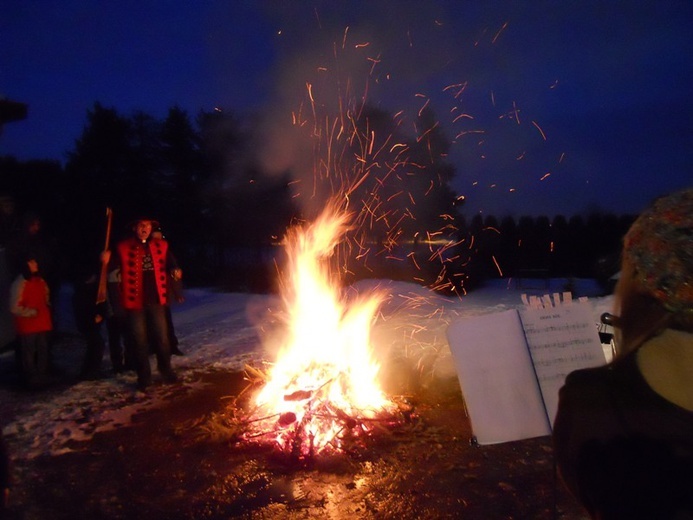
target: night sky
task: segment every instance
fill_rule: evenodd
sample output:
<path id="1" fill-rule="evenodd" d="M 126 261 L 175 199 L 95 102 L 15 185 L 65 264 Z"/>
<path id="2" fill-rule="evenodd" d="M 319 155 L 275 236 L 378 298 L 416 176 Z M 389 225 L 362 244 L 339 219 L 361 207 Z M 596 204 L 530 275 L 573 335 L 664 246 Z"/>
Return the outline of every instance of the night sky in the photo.
<path id="1" fill-rule="evenodd" d="M 19 158 L 64 160 L 82 131 L 88 109 L 97 101 L 128 116 L 137 109 L 161 118 L 176 104 L 192 115 L 219 107 L 245 114 L 261 114 L 265 122 L 286 120 L 316 68 L 334 59 L 334 45 L 347 44 L 338 64 L 344 71 L 354 66 L 354 85 L 366 85 L 359 75 L 365 58 L 378 59 L 369 77 L 368 100 L 394 113 L 402 109 L 414 113 L 427 100 L 453 144 L 449 157 L 457 170 L 454 188 L 467 197 L 467 211 L 497 215 L 571 215 L 595 210 L 637 213 L 656 196 L 693 184 L 693 59 L 693 2 L 513 2 L 509 0 L 425 2 L 417 1 L 173 1 L 3 0 L 0 19 L 0 96 L 29 104 L 29 119 L 6 125 L 0 141 L 0 154 Z M 266 156 L 281 164 L 280 150 L 269 129 Z M 449 85 L 467 85 L 462 95 L 454 99 Z"/>

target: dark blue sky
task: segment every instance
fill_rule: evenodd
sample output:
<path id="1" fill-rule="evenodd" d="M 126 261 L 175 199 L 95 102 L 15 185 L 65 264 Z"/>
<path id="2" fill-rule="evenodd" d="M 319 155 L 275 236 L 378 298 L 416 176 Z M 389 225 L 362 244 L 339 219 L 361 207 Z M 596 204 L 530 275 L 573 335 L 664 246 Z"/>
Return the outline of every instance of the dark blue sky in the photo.
<path id="1" fill-rule="evenodd" d="M 450 157 L 457 169 L 456 188 L 468 197 L 468 209 L 489 214 L 574 214 L 596 209 L 637 213 L 655 196 L 693 184 L 693 29 L 693 2 L 631 2 L 395 1 L 172 1 L 4 0 L 0 22 L 0 95 L 29 104 L 29 119 L 6 125 L 0 141 L 0 153 L 27 159 L 63 159 L 82 131 L 87 110 L 97 101 L 126 115 L 138 109 L 162 118 L 170 107 L 177 104 L 193 115 L 217 106 L 246 113 L 271 109 L 275 119 L 290 116 L 293 88 L 300 88 L 348 27 L 351 41 L 369 42 L 368 53 L 380 60 L 375 76 L 382 80 L 369 93 L 378 104 L 394 112 L 416 106 L 426 95 L 453 143 Z M 467 83 L 465 95 L 454 101 L 446 85 Z M 463 112 L 474 117 L 454 121 L 454 115 Z M 483 130 L 483 134 L 456 134 L 465 130 Z"/>

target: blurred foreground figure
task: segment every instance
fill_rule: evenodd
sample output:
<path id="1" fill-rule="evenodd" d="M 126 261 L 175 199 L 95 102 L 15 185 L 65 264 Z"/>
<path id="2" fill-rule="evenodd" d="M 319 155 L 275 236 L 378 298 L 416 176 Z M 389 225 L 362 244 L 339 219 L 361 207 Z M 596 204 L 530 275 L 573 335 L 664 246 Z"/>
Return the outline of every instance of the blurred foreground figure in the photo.
<path id="1" fill-rule="evenodd" d="M 566 486 L 595 519 L 693 519 L 693 188 L 658 200 L 636 220 L 624 239 L 621 276 L 615 291 L 615 324 L 618 353 L 613 362 L 603 367 L 576 371 L 570 374 L 561 390 L 553 437 L 559 472 Z"/>
<path id="2" fill-rule="evenodd" d="M 6 444 L 2 434 L 2 429 L 0 426 L 0 518 L 3 518 L 4 512 L 8 506 L 11 479 L 10 478 L 10 459 Z"/>

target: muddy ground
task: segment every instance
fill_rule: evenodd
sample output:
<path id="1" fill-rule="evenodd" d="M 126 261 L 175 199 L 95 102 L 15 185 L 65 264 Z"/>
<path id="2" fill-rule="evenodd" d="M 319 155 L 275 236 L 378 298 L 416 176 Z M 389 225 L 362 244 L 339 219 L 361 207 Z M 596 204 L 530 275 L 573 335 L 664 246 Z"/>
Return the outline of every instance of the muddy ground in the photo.
<path id="1" fill-rule="evenodd" d="M 136 416 L 133 426 L 96 434 L 91 441 L 73 447 L 81 451 L 24 461 L 16 469 L 23 484 L 12 491 L 9 518 L 36 519 L 188 519 L 259 518 L 286 519 L 321 518 L 343 519 L 362 518 L 434 519 L 447 518 L 490 519 L 585 519 L 577 503 L 555 482 L 550 439 L 541 438 L 492 446 L 472 446 L 471 430 L 457 382 L 442 383 L 411 398 L 415 413 L 410 421 L 375 436 L 352 453 L 326 458 L 316 457 L 300 465 L 269 447 L 213 440 L 205 433 L 211 417 L 228 408 L 230 399 L 248 385 L 241 373 L 215 372 L 201 375 L 207 384 L 193 393 L 184 393 L 154 410 Z"/>

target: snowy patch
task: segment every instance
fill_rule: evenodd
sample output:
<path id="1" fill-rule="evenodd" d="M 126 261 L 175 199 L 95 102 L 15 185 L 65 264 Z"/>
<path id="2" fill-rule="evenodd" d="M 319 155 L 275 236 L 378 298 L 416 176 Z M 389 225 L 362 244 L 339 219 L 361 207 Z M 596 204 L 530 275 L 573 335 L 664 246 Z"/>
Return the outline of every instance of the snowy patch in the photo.
<path id="1" fill-rule="evenodd" d="M 108 376 L 109 360 L 104 358 L 104 378 L 34 393 L 17 391 L 4 385 L 0 392 L 2 402 L 3 432 L 14 459 L 60 454 L 82 449 L 95 433 L 129 426 L 135 415 L 157 407 L 166 401 L 196 389 L 200 384 L 200 374 L 212 370 L 238 370 L 250 363 L 258 364 L 272 359 L 262 348 L 264 325 L 272 323 L 272 313 L 279 309 L 280 301 L 276 295 L 256 295 L 221 292 L 203 289 L 188 289 L 185 303 L 173 307 L 174 321 L 181 348 L 187 356 L 173 358 L 173 364 L 181 379 L 181 383 L 171 386 L 157 385 L 147 394 L 135 392 L 135 374 Z M 450 322 L 457 317 L 498 312 L 520 306 L 522 292 L 538 295 L 564 291 L 568 280 L 550 280 L 550 285 L 529 291 L 519 289 L 514 280 L 496 280 L 462 298 L 441 296 L 415 284 L 385 280 L 369 280 L 358 282 L 346 293 L 383 289 L 390 296 L 381 308 L 373 333 L 373 345 L 382 364 L 403 359 L 426 368 L 439 377 L 455 377 L 455 370 L 445 333 Z M 596 327 L 600 314 L 611 309 L 612 297 L 596 297 L 600 290 L 592 280 L 572 280 L 578 296 L 588 296 L 593 305 Z M 76 336 L 60 343 L 54 356 L 76 374 L 84 347 Z M 62 331 L 70 331 L 72 322 L 66 304 L 59 309 L 58 318 Z M 12 353 L 4 353 L 1 359 L 6 366 L 10 366 Z M 60 300 L 69 303 L 69 287 Z"/>

